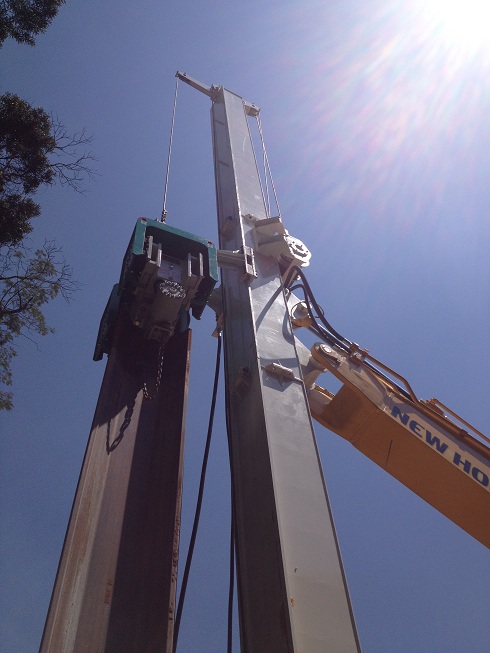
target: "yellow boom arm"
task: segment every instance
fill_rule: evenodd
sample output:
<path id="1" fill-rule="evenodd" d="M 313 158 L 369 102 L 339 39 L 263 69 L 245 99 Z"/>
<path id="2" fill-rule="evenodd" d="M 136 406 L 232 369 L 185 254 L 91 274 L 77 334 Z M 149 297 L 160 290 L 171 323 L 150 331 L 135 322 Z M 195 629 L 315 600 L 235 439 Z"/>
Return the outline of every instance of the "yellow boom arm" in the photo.
<path id="1" fill-rule="evenodd" d="M 434 399 L 426 402 L 417 400 L 407 382 L 404 389 L 377 368 L 384 367 L 355 346 L 346 351 L 333 345 L 318 344 L 313 346 L 311 353 L 316 364 L 335 375 L 343 384 L 338 392 L 334 394 L 317 385 L 312 386 L 308 395 L 312 416 L 324 426 L 347 440 L 363 453 L 427 502 L 490 549 L 490 455 L 489 440 Z M 468 431 L 444 413 L 449 411 Z M 401 378 L 390 370 L 390 376 Z"/>

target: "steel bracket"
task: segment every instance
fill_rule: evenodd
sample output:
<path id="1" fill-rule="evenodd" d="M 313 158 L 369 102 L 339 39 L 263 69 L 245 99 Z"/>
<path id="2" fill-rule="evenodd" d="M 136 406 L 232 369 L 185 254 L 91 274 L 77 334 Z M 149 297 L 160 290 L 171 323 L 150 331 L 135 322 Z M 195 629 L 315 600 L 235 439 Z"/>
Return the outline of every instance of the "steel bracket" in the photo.
<path id="1" fill-rule="evenodd" d="M 262 254 L 276 258 L 278 260 L 283 278 L 286 276 L 290 268 L 294 266 L 307 267 L 311 257 L 311 253 L 302 241 L 290 235 L 284 226 L 280 217 L 277 216 L 258 220 L 259 219 L 253 219 L 253 238 L 256 250 Z M 245 216 L 250 220 L 253 216 Z"/>
<path id="2" fill-rule="evenodd" d="M 247 246 L 243 246 L 238 250 L 234 251 L 228 250 L 217 250 L 217 255 L 218 265 L 222 267 L 241 270 L 244 280 L 247 281 L 257 277 L 255 266 L 254 255 L 253 249 Z"/>
<path id="3" fill-rule="evenodd" d="M 261 367 L 269 373 L 279 378 L 298 382 L 303 383 L 303 380 L 295 375 L 293 370 L 279 363 L 270 363 L 267 365 Z"/>

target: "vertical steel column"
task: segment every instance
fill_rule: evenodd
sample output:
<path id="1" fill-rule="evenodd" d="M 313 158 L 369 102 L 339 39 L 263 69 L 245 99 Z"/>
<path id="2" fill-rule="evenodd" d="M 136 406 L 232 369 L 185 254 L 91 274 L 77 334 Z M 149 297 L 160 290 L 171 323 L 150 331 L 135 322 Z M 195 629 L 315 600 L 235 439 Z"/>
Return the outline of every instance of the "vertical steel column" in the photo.
<path id="1" fill-rule="evenodd" d="M 41 653 L 170 653 L 172 649 L 180 518 L 184 435 L 190 344 L 190 331 L 173 336 L 166 346 L 162 377 L 158 395 L 153 399 L 143 399 L 141 364 L 147 354 L 141 334 L 121 315 L 108 361 L 72 511 L 40 649 Z"/>
<path id="2" fill-rule="evenodd" d="M 232 479 L 234 492 L 241 647 L 244 653 L 352 653 L 360 650 L 324 481 L 284 295 L 277 261 L 255 251 L 256 278 L 247 281 L 240 269 L 224 269 L 222 275 L 226 382 L 231 434 Z M 212 119 L 218 214 L 221 248 L 238 251 L 244 246 L 254 247 L 252 233 L 254 219 L 267 218 L 244 107 L 251 108 L 240 97 L 224 89 L 213 87 Z M 296 380 L 280 379 L 264 369 L 271 362 L 293 369 Z"/>

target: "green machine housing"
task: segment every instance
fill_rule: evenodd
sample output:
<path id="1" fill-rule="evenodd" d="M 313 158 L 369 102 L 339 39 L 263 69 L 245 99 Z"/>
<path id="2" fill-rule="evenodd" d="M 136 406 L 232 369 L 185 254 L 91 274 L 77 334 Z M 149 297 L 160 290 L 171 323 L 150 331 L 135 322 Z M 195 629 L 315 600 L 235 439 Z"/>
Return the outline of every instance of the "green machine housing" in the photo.
<path id="1" fill-rule="evenodd" d="M 101 321 L 94 354 L 94 360 L 101 360 L 104 353 L 110 353 L 114 328 L 121 310 L 126 310 L 131 322 L 141 330 L 143 338 L 163 344 L 170 338 L 179 324 L 187 326 L 189 310 L 196 319 L 200 319 L 212 291 L 218 280 L 217 250 L 210 241 L 180 230 L 158 221 L 139 217 L 124 258 L 119 283 L 114 286 Z"/>

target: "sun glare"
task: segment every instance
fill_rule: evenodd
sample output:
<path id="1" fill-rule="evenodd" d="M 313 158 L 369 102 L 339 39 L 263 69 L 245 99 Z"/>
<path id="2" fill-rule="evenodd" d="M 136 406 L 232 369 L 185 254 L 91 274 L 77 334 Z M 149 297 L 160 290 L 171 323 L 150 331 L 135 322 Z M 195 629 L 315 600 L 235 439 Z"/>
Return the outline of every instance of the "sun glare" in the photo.
<path id="1" fill-rule="evenodd" d="M 301 106 L 292 123 L 297 127 L 305 120 L 315 126 L 311 139 L 301 143 L 302 162 L 291 174 L 301 175 L 305 169 L 309 176 L 300 182 L 326 185 L 318 162 L 329 159 L 335 172 L 324 202 L 352 202 L 355 206 L 371 202 L 379 216 L 416 214 L 421 210 L 422 186 L 430 187 L 430 200 L 435 208 L 431 216 L 436 220 L 437 210 L 464 181 L 468 188 L 476 188 L 488 169 L 488 157 L 482 143 L 488 142 L 490 130 L 486 116 L 490 110 L 490 0 L 396 0 L 373 3 L 338 3 L 350 7 L 335 14 L 326 10 L 324 24 L 329 25 L 328 39 L 320 19 L 325 0 L 312 0 L 317 6 L 308 46 L 298 57 L 296 86 L 300 89 Z M 306 78 L 303 71 L 310 67 L 313 73 Z M 290 62 L 288 58 L 284 64 L 289 73 Z M 366 6 L 378 5 L 374 12 Z"/>
<path id="2" fill-rule="evenodd" d="M 438 33 L 452 45 L 466 49 L 470 52 L 474 52 L 484 45 L 490 45 L 490 32 L 489 28 L 490 10 L 490 0 L 427 0 L 424 3 L 428 18 Z"/>

